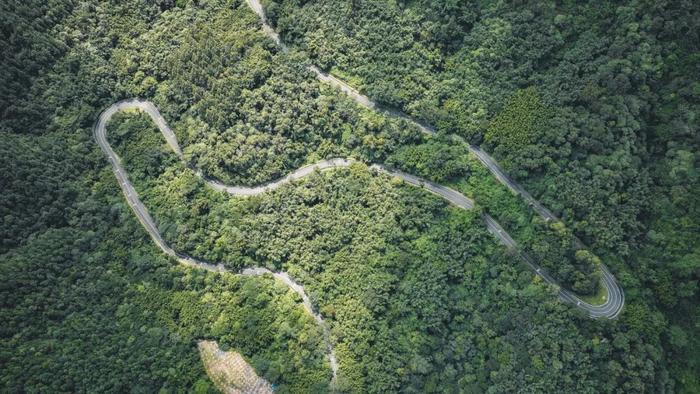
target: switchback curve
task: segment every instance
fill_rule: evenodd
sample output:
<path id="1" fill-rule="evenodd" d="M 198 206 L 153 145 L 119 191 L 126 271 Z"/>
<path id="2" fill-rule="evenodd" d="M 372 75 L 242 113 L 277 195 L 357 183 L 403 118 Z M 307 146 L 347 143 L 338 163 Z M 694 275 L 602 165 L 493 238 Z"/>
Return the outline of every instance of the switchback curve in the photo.
<path id="1" fill-rule="evenodd" d="M 93 129 L 93 133 L 97 143 L 106 155 L 126 199 L 139 220 L 159 248 L 168 255 L 173 257 L 181 264 L 214 272 L 229 272 L 222 263 L 214 264 L 196 259 L 178 252 L 171 248 L 163 238 L 148 210 L 143 204 L 130 181 L 118 155 L 113 150 L 107 139 L 106 128 L 109 121 L 114 114 L 126 110 L 140 110 L 148 114 L 163 135 L 168 145 L 178 157 L 183 158 L 182 150 L 174 133 L 153 103 L 136 99 L 129 99 L 115 103 L 101 113 Z M 354 159 L 336 158 L 322 161 L 300 168 L 278 180 L 254 187 L 230 186 L 204 177 L 201 171 L 194 169 L 197 175 L 203 178 L 209 186 L 219 191 L 241 197 L 257 195 L 278 188 L 283 185 L 308 176 L 314 172 L 328 169 L 348 167 L 354 163 Z M 337 376 L 338 365 L 332 344 L 328 327 L 320 313 L 314 312 L 312 304 L 303 286 L 296 282 L 285 272 L 274 272 L 262 267 L 249 267 L 242 270 L 239 274 L 247 276 L 257 276 L 269 274 L 286 285 L 300 296 L 305 309 L 323 329 L 334 381 Z M 423 188 L 446 199 L 451 203 L 463 209 L 472 209 L 473 201 L 452 189 L 402 172 L 388 169 L 383 166 L 376 164 L 371 166 L 373 170 L 386 173 L 399 178 L 410 184 Z"/>
<path id="2" fill-rule="evenodd" d="M 152 119 L 165 138 L 170 148 L 181 158 L 183 157 L 176 136 L 153 103 L 136 99 L 129 99 L 114 104 L 102 112 L 93 130 L 97 143 L 106 154 L 128 203 L 157 245 L 167 254 L 174 257 L 183 264 L 217 272 L 227 271 L 222 264 L 213 264 L 195 259 L 175 251 L 165 242 L 148 211 L 140 200 L 124 169 L 118 156 L 112 149 L 106 137 L 106 125 L 113 115 L 120 111 L 134 109 L 146 112 Z M 622 295 L 611 274 L 603 267 L 603 282 L 610 296 L 604 305 L 591 305 L 585 302 L 569 291 L 564 289 L 528 256 L 522 252 L 518 252 L 528 265 L 546 282 L 559 288 L 561 298 L 589 312 L 592 317 L 615 317 L 622 306 Z M 254 187 L 228 186 L 214 180 L 205 179 L 208 184 L 215 189 L 236 196 L 249 196 L 261 194 L 307 176 L 318 170 L 347 167 L 354 163 L 354 159 L 336 158 L 322 161 L 300 168 L 278 180 Z M 423 188 L 461 209 L 473 209 L 474 201 L 455 190 L 413 175 L 387 168 L 379 164 L 372 164 L 370 169 L 396 177 L 412 185 Z M 314 316 L 315 320 L 327 330 L 320 314 L 314 313 L 311 303 L 302 286 L 295 282 L 288 274 L 281 272 L 274 272 L 258 267 L 252 267 L 242 270 L 241 275 L 259 275 L 270 274 L 284 283 L 301 296 L 305 309 Z M 508 248 L 517 251 L 517 244 L 512 238 L 491 216 L 483 214 L 488 229 Z M 333 356 L 331 348 L 329 344 L 329 355 Z M 335 359 L 331 356 L 331 364 L 335 364 Z M 195 170 L 200 177 L 201 171 Z"/>
<path id="3" fill-rule="evenodd" d="M 164 240 L 148 211 L 141 201 L 135 189 L 131 183 L 118 155 L 114 152 L 106 138 L 106 126 L 113 115 L 120 111 L 132 109 L 142 110 L 149 115 L 162 133 L 171 149 L 180 157 L 182 156 L 176 137 L 154 105 L 150 102 L 132 99 L 118 102 L 114 104 L 101 113 L 92 130 L 97 143 L 106 155 L 127 202 L 158 247 L 165 253 L 174 258 L 181 264 L 214 272 L 229 272 L 222 263 L 214 264 L 196 259 L 173 250 Z M 329 328 L 320 314 L 314 311 L 310 300 L 303 287 L 295 281 L 285 272 L 275 272 L 263 267 L 249 267 L 244 269 L 238 274 L 246 276 L 260 276 L 269 274 L 286 285 L 301 297 L 304 309 L 308 312 L 323 329 L 330 366 L 333 374 L 333 381 L 336 381 L 338 368 L 337 361 L 331 340 Z M 210 182 L 211 186 L 217 187 L 221 184 Z"/>
<path id="4" fill-rule="evenodd" d="M 118 157 L 107 140 L 106 131 L 107 125 L 112 116 L 118 112 L 131 109 L 143 111 L 149 115 L 163 135 L 171 149 L 182 159 L 183 155 L 175 135 L 153 103 L 135 98 L 115 103 L 101 113 L 93 129 L 95 140 L 106 155 L 129 206 L 157 245 L 162 251 L 184 265 L 214 272 L 229 272 L 222 263 L 214 264 L 196 259 L 178 252 L 171 248 L 162 237 L 153 219 L 141 201 Z M 568 290 L 562 289 L 543 269 L 538 266 L 524 253 L 518 252 L 530 267 L 549 284 L 556 286 L 562 299 L 573 304 L 589 313 L 591 317 L 615 317 L 622 307 L 622 295 L 611 274 L 604 267 L 604 285 L 612 296 L 607 299 L 605 304 L 597 306 L 586 303 Z M 217 190 L 236 196 L 249 196 L 261 194 L 307 176 L 316 171 L 350 166 L 355 160 L 338 158 L 318 162 L 298 169 L 279 180 L 255 187 L 228 186 L 216 181 L 204 178 L 209 185 Z M 269 274 L 286 285 L 301 297 L 304 309 L 322 326 L 334 382 L 337 377 L 338 366 L 328 327 L 320 313 L 315 312 L 304 287 L 295 281 L 285 272 L 276 272 L 260 267 L 247 267 L 238 274 L 248 276 L 257 276 Z M 412 185 L 423 188 L 461 209 L 472 209 L 474 205 L 473 201 L 455 190 L 403 172 L 389 169 L 379 164 L 372 164 L 369 169 L 396 177 Z M 488 229 L 507 247 L 517 251 L 517 244 L 490 215 L 483 214 Z M 202 176 L 201 172 L 196 170 L 198 175 Z"/>
<path id="5" fill-rule="evenodd" d="M 612 319 L 618 316 L 624 306 L 624 293 L 612 274 L 604 264 L 600 264 L 602 282 L 608 293 L 606 301 L 603 305 L 592 305 L 582 300 L 569 291 L 559 287 L 557 283 L 533 262 L 531 258 L 522 252 L 518 252 L 524 262 L 547 282 L 560 288 L 559 295 L 564 300 L 573 304 L 589 313 L 592 318 L 606 317 Z M 401 119 L 413 124 L 426 134 L 433 135 L 437 134 L 435 127 L 427 123 L 413 118 L 399 110 L 382 106 L 337 77 L 324 72 L 314 65 L 308 65 L 308 69 L 315 74 L 317 79 L 339 89 L 357 103 L 367 108 L 391 117 Z M 492 174 L 496 179 L 514 193 L 521 196 L 545 221 L 562 221 L 539 202 L 520 185 L 506 174 L 498 164 L 489 154 L 478 147 L 470 144 L 460 136 L 453 134 L 449 134 L 452 140 L 466 145 L 468 149 Z M 285 52 L 289 49 L 281 39 L 279 35 L 269 23 L 260 0 L 246 0 L 247 4 L 260 18 L 264 32 Z M 498 229 L 492 225 L 495 221 L 489 216 L 485 214 L 485 220 L 489 229 L 503 243 L 509 248 L 515 249 L 517 246 L 510 236 L 502 237 L 501 234 L 507 234 L 498 224 Z M 584 244 L 576 238 L 577 247 L 584 248 Z"/>

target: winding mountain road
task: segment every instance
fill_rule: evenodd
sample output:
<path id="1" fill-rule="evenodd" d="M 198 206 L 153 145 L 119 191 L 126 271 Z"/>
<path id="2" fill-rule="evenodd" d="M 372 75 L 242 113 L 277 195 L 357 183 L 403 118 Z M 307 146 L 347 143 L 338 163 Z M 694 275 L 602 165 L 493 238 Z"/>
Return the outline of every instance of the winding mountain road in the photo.
<path id="1" fill-rule="evenodd" d="M 182 151 L 175 136 L 156 107 L 151 102 L 135 99 L 117 102 L 101 113 L 93 129 L 95 140 L 106 155 L 128 204 L 158 247 L 165 253 L 184 265 L 216 272 L 229 272 L 222 263 L 214 264 L 196 259 L 178 252 L 171 248 L 163 238 L 155 222 L 142 202 L 122 165 L 121 160 L 111 147 L 107 139 L 107 124 L 113 115 L 123 110 L 141 110 L 149 115 L 163 135 L 169 147 L 183 160 Z M 317 171 L 351 166 L 356 160 L 338 158 L 322 161 L 300 168 L 279 180 L 255 187 L 228 186 L 216 181 L 204 178 L 208 185 L 219 191 L 241 197 L 261 194 L 307 176 Z M 337 377 L 338 366 L 328 327 L 320 313 L 315 312 L 304 287 L 295 281 L 285 272 L 276 272 L 260 267 L 247 267 L 237 274 L 248 276 L 259 276 L 269 274 L 286 285 L 300 296 L 305 309 L 323 329 L 330 364 L 334 382 Z M 591 317 L 615 317 L 622 307 L 623 297 L 611 274 L 604 266 L 603 280 L 610 296 L 603 305 L 589 305 L 568 290 L 560 289 L 559 294 L 561 298 L 587 311 Z M 473 209 L 474 201 L 455 190 L 413 175 L 389 169 L 379 164 L 372 164 L 369 169 L 396 177 L 407 183 L 424 189 L 446 200 L 460 209 Z M 488 229 L 507 247 L 517 251 L 517 244 L 507 232 L 489 215 L 483 214 Z M 559 288 L 558 284 L 541 268 L 522 252 L 518 252 L 531 268 L 548 283 Z M 202 172 L 195 170 L 200 176 Z"/>
<path id="2" fill-rule="evenodd" d="M 588 312 L 592 318 L 606 317 L 611 319 L 617 317 L 624 306 L 624 293 L 605 264 L 600 264 L 602 283 L 608 292 L 604 305 L 592 305 L 579 298 L 569 291 L 561 288 L 544 270 L 533 262 L 531 258 L 522 252 L 518 251 L 524 262 L 547 282 L 560 288 L 559 294 L 562 299 Z M 357 103 L 369 109 L 377 111 L 394 118 L 401 119 L 413 124 L 424 133 L 432 135 L 437 135 L 436 127 L 413 118 L 401 111 L 383 106 L 368 97 L 338 78 L 321 70 L 315 66 L 311 65 L 306 67 L 315 74 L 317 79 L 339 89 Z M 547 221 L 562 221 L 544 206 L 515 181 L 507 175 L 490 155 L 476 146 L 470 144 L 460 136 L 452 134 L 448 136 L 454 141 L 465 144 L 470 152 L 489 170 L 496 179 L 514 193 L 521 196 L 539 215 Z M 261 18 L 263 31 L 279 45 L 283 51 L 288 51 L 288 47 L 282 42 L 278 34 L 270 24 L 259 0 L 246 0 L 247 5 Z M 512 249 L 517 249 L 517 243 L 499 226 L 491 216 L 483 215 L 489 229 L 503 244 Z M 585 248 L 584 244 L 576 237 L 575 242 L 579 248 Z"/>
<path id="3" fill-rule="evenodd" d="M 214 264 L 196 259 L 178 252 L 171 248 L 163 238 L 155 222 L 142 202 L 121 163 L 120 159 L 107 140 L 107 124 L 113 115 L 123 110 L 141 110 L 149 115 L 163 135 L 168 145 L 179 158 L 183 159 L 182 151 L 175 135 L 153 103 L 136 99 L 130 99 L 115 103 L 101 113 L 93 129 L 95 140 L 106 155 L 126 199 L 139 220 L 159 248 L 182 264 L 215 272 L 229 272 L 222 263 Z M 227 186 L 217 181 L 204 178 L 200 170 L 194 169 L 196 173 L 204 179 L 208 185 L 217 190 L 235 196 L 243 197 L 257 195 L 278 188 L 283 185 L 308 176 L 316 171 L 348 167 L 354 163 L 355 159 L 342 159 L 338 158 L 318 162 L 298 169 L 279 180 L 255 187 Z M 337 362 L 331 341 L 328 327 L 321 315 L 315 312 L 304 287 L 295 281 L 286 272 L 274 272 L 262 267 L 250 267 L 242 270 L 239 274 L 249 276 L 257 276 L 269 274 L 286 285 L 301 297 L 305 310 L 323 327 L 329 359 L 334 378 L 337 376 Z M 371 166 L 372 169 L 402 179 L 408 183 L 425 189 L 448 200 L 453 204 L 463 209 L 472 209 L 473 201 L 453 189 L 398 171 L 391 170 L 377 164 Z"/>
<path id="4" fill-rule="evenodd" d="M 135 99 L 117 102 L 102 112 L 93 129 L 95 139 L 106 155 L 121 188 L 129 205 L 159 248 L 185 265 L 217 272 L 227 272 L 223 264 L 213 264 L 195 259 L 175 251 L 164 240 L 155 222 L 141 201 L 118 157 L 111 147 L 106 136 L 107 124 L 113 115 L 122 110 L 141 110 L 149 115 L 163 135 L 169 147 L 183 160 L 182 151 L 174 134 L 156 107 L 151 102 Z M 569 291 L 564 289 L 528 256 L 521 252 L 517 252 L 536 274 L 550 284 L 557 287 L 561 298 L 585 310 L 593 317 L 615 317 L 622 307 L 624 298 L 612 275 L 603 266 L 603 283 L 610 295 L 603 305 L 591 305 L 585 302 Z M 298 169 L 279 180 L 255 187 L 227 186 L 217 181 L 206 179 L 207 184 L 219 191 L 241 197 L 261 194 L 307 176 L 316 171 L 347 167 L 353 164 L 356 160 L 337 158 L 318 162 Z M 389 169 L 379 164 L 373 164 L 368 168 L 398 178 L 409 184 L 422 188 L 446 200 L 460 209 L 472 209 L 475 204 L 472 200 L 453 189 L 404 172 Z M 337 370 L 337 363 L 329 337 L 328 328 L 322 316 L 315 312 L 303 286 L 294 281 L 286 272 L 275 272 L 259 267 L 251 267 L 240 271 L 242 275 L 255 276 L 269 274 L 284 283 L 299 295 L 302 299 L 304 307 L 324 329 L 331 366 L 335 377 Z M 483 214 L 487 227 L 507 248 L 518 251 L 517 244 L 512 238 L 491 216 Z M 202 172 L 195 170 L 200 176 Z"/>
<path id="5" fill-rule="evenodd" d="M 151 102 L 135 99 L 116 102 L 101 113 L 93 129 L 95 140 L 106 155 L 128 204 L 158 247 L 165 253 L 184 265 L 216 272 L 229 272 L 222 263 L 214 264 L 196 259 L 173 250 L 162 237 L 158 228 L 131 183 L 118 155 L 111 148 L 106 135 L 107 124 L 113 115 L 122 110 L 141 110 L 149 115 L 163 135 L 170 148 L 182 159 L 182 151 L 175 135 L 156 107 Z M 518 245 L 506 231 L 488 214 L 483 214 L 487 229 L 509 249 L 517 253 L 530 268 L 547 283 L 558 289 L 559 298 L 587 312 L 593 318 L 615 318 L 624 307 L 624 294 L 607 267 L 601 264 L 602 282 L 608 295 L 603 305 L 592 305 L 587 303 L 568 290 L 562 289 L 552 277 L 526 254 L 518 249 Z M 300 168 L 278 180 L 254 187 L 230 186 L 207 178 L 197 169 L 192 169 L 216 190 L 235 196 L 253 196 L 273 190 L 283 185 L 303 178 L 317 171 L 351 166 L 355 161 L 346 157 L 322 161 Z M 286 272 L 276 272 L 260 267 L 247 267 L 237 274 L 248 276 L 270 275 L 282 282 L 301 297 L 304 309 L 322 326 L 334 383 L 337 377 L 338 366 L 328 327 L 320 313 L 315 312 L 304 287 L 295 281 Z M 359 104 L 392 117 L 403 119 L 414 124 L 424 133 L 436 134 L 434 127 L 418 121 L 399 111 L 381 106 L 337 78 L 320 70 L 313 65 L 308 69 L 315 73 L 318 79 L 338 88 Z M 461 209 L 472 209 L 475 204 L 472 200 L 455 190 L 406 173 L 390 169 L 380 164 L 372 164 L 369 169 L 396 177 L 411 185 L 423 188 Z M 453 134 L 452 138 L 467 145 L 469 149 L 492 173 L 502 183 L 515 193 L 521 195 L 544 219 L 558 221 L 559 219 L 504 173 L 492 157 L 477 147 L 470 145 L 460 137 Z M 262 7 L 257 0 L 246 0 L 251 8 L 261 17 L 264 31 L 286 51 L 285 46 L 267 21 Z"/>

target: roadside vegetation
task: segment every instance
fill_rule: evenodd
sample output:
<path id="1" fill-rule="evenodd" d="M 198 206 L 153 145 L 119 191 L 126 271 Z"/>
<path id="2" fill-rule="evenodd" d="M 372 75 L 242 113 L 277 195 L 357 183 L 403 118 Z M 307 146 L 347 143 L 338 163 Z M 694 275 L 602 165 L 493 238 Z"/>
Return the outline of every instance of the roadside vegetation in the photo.
<path id="1" fill-rule="evenodd" d="M 494 386 L 515 390 L 518 373 L 508 373 L 486 352 L 499 350 L 512 369 L 518 362 L 531 362 L 528 352 L 535 350 L 544 364 L 554 361 L 543 353 L 551 351 L 550 344 L 540 350 L 502 319 L 515 319 L 534 332 L 556 337 L 542 322 L 555 318 L 557 330 L 570 331 L 567 346 L 590 346 L 580 324 L 602 336 L 607 335 L 584 314 L 558 301 L 554 289 L 548 288 L 501 247 L 486 230 L 478 210 L 466 211 L 450 207 L 447 203 L 421 189 L 392 180 L 389 176 L 372 173 L 365 164 L 318 173 L 294 184 L 288 184 L 263 195 L 249 198 L 233 197 L 213 190 L 172 154 L 145 114 L 118 114 L 108 126 L 108 135 L 121 135 L 112 145 L 121 157 L 144 204 L 149 209 L 166 239 L 175 249 L 208 261 L 224 262 L 231 270 L 254 264 L 288 272 L 302 282 L 315 305 L 329 323 L 340 368 L 337 389 L 352 392 L 381 392 L 410 387 L 431 392 L 447 386 L 478 391 Z M 171 155 L 173 164 L 156 167 L 137 158 L 143 150 Z M 568 382 L 552 373 L 541 387 L 580 389 L 580 383 Z M 587 352 L 571 353 L 575 363 L 595 363 Z M 480 368 L 504 374 L 503 379 L 491 379 Z M 488 340 L 483 330 L 493 330 L 495 337 Z M 456 346 L 481 340 L 470 348 Z M 531 370 L 544 374 L 544 368 Z M 466 373 L 471 381 L 462 380 Z"/>

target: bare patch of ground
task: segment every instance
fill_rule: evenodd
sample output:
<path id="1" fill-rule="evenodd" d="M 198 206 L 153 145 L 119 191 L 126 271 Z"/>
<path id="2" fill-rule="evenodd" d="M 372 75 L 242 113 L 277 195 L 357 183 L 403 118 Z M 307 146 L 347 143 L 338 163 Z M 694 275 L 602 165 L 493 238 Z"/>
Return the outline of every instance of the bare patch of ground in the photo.
<path id="1" fill-rule="evenodd" d="M 258 376 L 254 369 L 247 363 L 239 353 L 232 351 L 223 352 L 215 341 L 199 341 L 198 347 L 205 369 L 209 377 L 216 387 L 224 393 L 229 394 L 254 394 L 273 393 L 272 386 L 264 379 Z"/>

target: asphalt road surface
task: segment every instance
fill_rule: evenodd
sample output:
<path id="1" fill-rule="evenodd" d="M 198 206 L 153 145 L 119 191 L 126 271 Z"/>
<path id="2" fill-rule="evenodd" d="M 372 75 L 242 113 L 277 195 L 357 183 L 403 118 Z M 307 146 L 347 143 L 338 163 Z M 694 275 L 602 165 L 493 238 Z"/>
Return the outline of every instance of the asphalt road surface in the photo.
<path id="1" fill-rule="evenodd" d="M 141 110 L 149 115 L 163 135 L 171 149 L 182 159 L 182 152 L 176 137 L 152 102 L 134 99 L 117 102 L 101 113 L 93 131 L 96 141 L 106 155 L 125 197 L 127 202 L 158 247 L 184 265 L 216 272 L 229 272 L 222 263 L 214 264 L 198 260 L 175 251 L 166 243 L 153 219 L 141 201 L 118 157 L 109 144 L 106 134 L 107 124 L 113 115 L 122 110 Z M 609 296 L 603 305 L 589 305 L 569 291 L 561 288 L 554 279 L 522 252 L 518 252 L 531 269 L 548 283 L 558 288 L 560 297 L 586 311 L 594 318 L 603 317 L 613 318 L 619 313 L 625 300 L 621 291 L 607 268 L 603 267 L 603 283 L 608 292 Z M 355 163 L 353 159 L 336 158 L 322 161 L 300 168 L 280 179 L 261 186 L 253 187 L 228 186 L 213 180 L 205 180 L 209 185 L 217 190 L 236 196 L 249 196 L 261 194 L 307 176 L 317 171 L 347 167 Z M 338 365 L 330 337 L 328 326 L 321 315 L 315 311 L 303 286 L 296 282 L 286 272 L 274 272 L 262 267 L 247 267 L 238 274 L 249 276 L 271 275 L 285 284 L 302 298 L 303 306 L 323 328 L 329 359 L 334 382 L 337 376 Z M 474 205 L 473 201 L 455 190 L 407 173 L 389 169 L 379 164 L 373 164 L 369 168 L 374 171 L 388 174 L 414 186 L 423 188 L 461 209 L 472 209 Z M 488 229 L 507 247 L 517 251 L 517 244 L 512 238 L 491 216 L 484 214 L 484 219 Z"/>
<path id="2" fill-rule="evenodd" d="M 615 318 L 621 311 L 624 305 L 624 293 L 607 267 L 601 263 L 602 285 L 606 288 L 608 295 L 603 305 L 590 305 L 567 290 L 561 289 L 559 293 L 561 299 L 587 311 L 591 317 L 596 318 L 604 317 Z M 425 134 L 436 135 L 436 129 L 431 125 L 413 118 L 399 110 L 382 106 L 338 78 L 319 69 L 313 65 L 308 67 L 317 77 L 321 81 L 337 88 L 364 107 L 380 112 L 392 117 L 402 119 L 414 124 Z M 560 221 L 555 215 L 531 195 L 520 185 L 507 175 L 490 155 L 476 146 L 470 144 L 461 137 L 456 135 L 449 135 L 453 140 L 467 145 L 469 150 L 492 174 L 496 179 L 516 194 L 520 195 L 537 213 L 547 221 Z M 263 29 L 284 51 L 288 49 L 267 19 L 263 7 L 258 0 L 245 0 L 251 9 L 261 18 Z M 512 238 L 498 225 L 500 231 L 493 232 L 494 227 L 488 223 L 496 223 L 489 215 L 490 221 L 485 218 L 490 231 L 503 243 L 509 248 L 513 248 L 517 246 Z M 530 257 L 520 252 L 520 256 L 532 269 L 546 281 L 559 287 L 545 272 L 542 268 L 533 263 Z M 409 180 L 410 175 L 404 173 L 406 182 L 416 184 Z M 581 248 L 585 247 L 581 241 L 576 239 L 577 246 Z M 437 193 L 450 200 L 454 198 L 441 193 Z"/>
<path id="3" fill-rule="evenodd" d="M 175 135 L 157 109 L 151 102 L 133 99 L 118 102 L 106 109 L 100 116 L 93 130 L 97 143 L 106 154 L 127 201 L 139 220 L 158 246 L 167 254 L 173 257 L 183 264 L 217 272 L 226 272 L 224 265 L 201 261 L 174 251 L 163 239 L 155 222 L 139 198 L 135 189 L 131 183 L 118 155 L 113 150 L 106 138 L 106 126 L 112 116 L 119 111 L 133 109 L 144 111 L 151 117 L 172 150 L 182 159 L 182 152 Z M 567 290 L 561 289 L 555 280 L 525 254 L 518 252 L 531 269 L 548 283 L 558 288 L 560 297 L 586 311 L 593 317 L 613 317 L 617 315 L 622 306 L 624 298 L 612 275 L 603 266 L 603 282 L 610 295 L 603 305 L 591 305 L 583 301 Z M 255 187 L 228 186 L 214 180 L 205 180 L 211 187 L 235 196 L 248 196 L 261 194 L 307 176 L 314 172 L 328 169 L 347 167 L 353 164 L 355 160 L 338 158 L 322 161 L 300 168 L 279 180 Z M 474 205 L 473 201 L 455 190 L 403 172 L 392 170 L 378 164 L 372 164 L 369 169 L 401 179 L 407 183 L 424 189 L 443 198 L 460 209 L 471 209 Z M 305 308 L 324 329 L 330 364 L 335 378 L 338 366 L 330 339 L 327 325 L 321 315 L 315 312 L 303 286 L 294 281 L 286 272 L 275 272 L 259 267 L 251 267 L 243 270 L 240 274 L 252 276 L 269 274 L 284 283 L 301 297 Z M 507 247 L 517 251 L 517 244 L 507 232 L 490 216 L 485 214 L 484 219 L 488 229 Z"/>
<path id="4" fill-rule="evenodd" d="M 150 115 L 166 139 L 169 145 L 178 156 L 183 157 L 174 134 L 165 122 L 156 107 L 150 102 L 138 100 L 126 100 L 114 104 L 105 110 L 100 116 L 93 130 L 94 136 L 99 146 L 107 156 L 127 202 L 156 244 L 162 251 L 176 259 L 180 264 L 216 272 L 229 272 L 222 263 L 217 264 L 201 261 L 174 251 L 164 240 L 153 219 L 139 198 L 135 189 L 129 180 L 126 172 L 121 164 L 121 160 L 111 147 L 106 137 L 106 126 L 112 116 L 119 111 L 131 109 L 139 109 Z M 285 284 L 302 298 L 304 307 L 323 328 L 327 351 L 334 381 L 336 379 L 338 367 L 328 327 L 321 315 L 313 310 L 311 302 L 303 287 L 292 279 L 286 272 L 274 272 L 262 267 L 250 267 L 243 270 L 238 274 L 249 276 L 271 275 Z M 262 189 L 257 193 L 261 193 L 270 189 Z"/>
<path id="5" fill-rule="evenodd" d="M 106 128 L 111 117 L 119 111 L 128 110 L 141 110 L 149 115 L 163 135 L 169 147 L 182 159 L 182 152 L 176 137 L 158 110 L 151 102 L 135 99 L 119 101 L 103 111 L 94 127 L 93 133 L 100 148 L 104 151 L 127 201 L 141 223 L 160 249 L 177 260 L 182 264 L 215 272 L 228 272 L 224 265 L 201 261 L 175 251 L 166 243 L 153 219 L 139 198 L 138 194 L 131 183 L 118 155 L 112 149 L 107 139 Z M 300 168 L 281 179 L 255 187 L 227 186 L 215 180 L 205 179 L 207 183 L 216 190 L 240 197 L 257 195 L 277 188 L 283 185 L 308 176 L 315 172 L 329 169 L 349 167 L 356 160 L 337 158 L 322 161 Z M 286 272 L 274 272 L 262 267 L 250 267 L 240 271 L 241 275 L 254 276 L 269 274 L 284 283 L 301 297 L 305 308 L 324 329 L 330 365 L 335 378 L 338 368 L 327 325 L 321 315 L 315 312 L 303 286 L 296 282 Z M 472 209 L 473 201 L 455 190 L 403 172 L 391 170 L 381 165 L 372 165 L 371 169 L 393 176 L 440 196 L 462 209 Z M 195 169 L 198 175 L 202 176 L 201 171 Z"/>
<path id="6" fill-rule="evenodd" d="M 157 109 L 151 102 L 131 98 L 114 104 L 101 113 L 93 129 L 96 141 L 107 157 L 127 202 L 158 247 L 184 265 L 216 272 L 229 272 L 222 263 L 214 264 L 199 260 L 175 251 L 165 242 L 155 223 L 130 182 L 118 156 L 112 149 L 106 137 L 106 126 L 112 116 L 122 110 L 137 109 L 148 113 L 173 151 L 182 159 L 182 152 L 175 135 Z M 519 250 L 516 241 L 490 216 L 484 213 L 483 217 L 489 231 L 507 247 L 517 253 L 532 270 L 546 282 L 557 289 L 561 299 L 587 312 L 593 318 L 615 318 L 624 307 L 624 294 L 613 276 L 605 265 L 601 265 L 602 283 L 608 295 L 603 305 L 590 305 L 568 290 L 562 289 L 554 279 L 527 255 Z M 193 169 L 214 189 L 236 196 L 251 196 L 273 190 L 283 185 L 305 177 L 317 171 L 351 166 L 354 159 L 336 158 L 322 161 L 300 168 L 278 180 L 255 187 L 230 186 L 204 177 L 199 169 Z M 260 267 L 248 267 L 239 272 L 240 275 L 253 276 L 270 275 L 286 285 L 301 297 L 304 309 L 322 326 L 334 382 L 336 381 L 338 366 L 332 343 L 328 326 L 321 315 L 314 311 L 310 300 L 303 287 L 284 272 L 276 272 Z M 389 116 L 402 119 L 414 124 L 424 133 L 433 135 L 437 132 L 433 126 L 416 120 L 401 111 L 380 105 L 339 79 L 313 66 L 308 66 L 318 79 L 339 89 L 361 105 Z M 535 199 L 516 182 L 507 176 L 492 157 L 477 147 L 471 145 L 459 136 L 451 135 L 453 139 L 465 144 L 480 162 L 484 164 L 499 181 L 524 199 L 546 220 L 560 220 Z M 380 164 L 372 164 L 369 169 L 401 179 L 407 183 L 422 188 L 444 199 L 460 209 L 471 209 L 474 205 L 471 199 L 452 189 L 406 173 L 390 169 Z M 285 51 L 289 50 L 268 22 L 259 0 L 246 0 L 248 5 L 261 17 L 265 33 Z M 577 240 L 578 245 L 584 245 Z"/>

